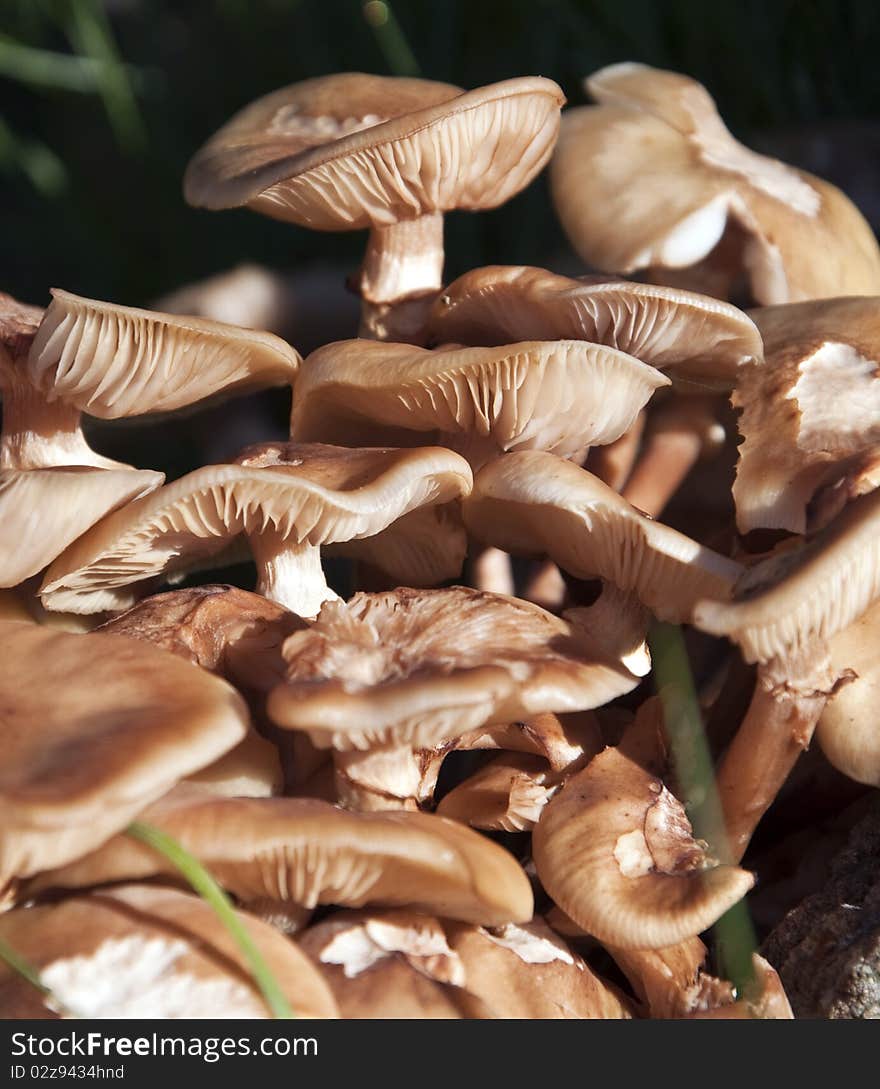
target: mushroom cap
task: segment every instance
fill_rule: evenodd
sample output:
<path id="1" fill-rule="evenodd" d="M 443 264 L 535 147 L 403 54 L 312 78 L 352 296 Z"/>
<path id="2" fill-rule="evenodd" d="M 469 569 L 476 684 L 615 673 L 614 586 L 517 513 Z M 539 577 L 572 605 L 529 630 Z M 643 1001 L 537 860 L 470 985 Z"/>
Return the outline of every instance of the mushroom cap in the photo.
<path id="1" fill-rule="evenodd" d="M 259 534 L 267 529 L 290 544 L 320 545 L 374 535 L 407 512 L 427 504 L 448 502 L 471 489 L 471 473 L 465 461 L 450 450 L 430 446 L 416 450 L 360 450 L 281 443 L 248 448 L 235 464 L 206 466 L 123 508 L 85 534 L 51 565 L 40 590 L 47 609 L 90 612 L 131 607 L 139 595 L 137 583 L 162 575 L 167 576 L 219 555 L 241 533 Z"/>
<path id="2" fill-rule="evenodd" d="M 4 755 L 0 779 L 0 886 L 81 856 L 127 825 L 134 815 L 162 795 L 180 779 L 217 759 L 245 736 L 249 720 L 242 698 L 226 683 L 164 651 L 121 636 L 99 634 L 73 635 L 22 622 L 0 622 L 0 731 Z"/>
<path id="3" fill-rule="evenodd" d="M 734 306 L 706 296 L 673 288 L 598 277 L 571 278 L 529 266 L 490 266 L 469 271 L 445 288 L 432 306 L 428 329 L 440 343 L 490 345 L 533 340 L 581 339 L 619 350 L 684 381 L 704 387 L 731 389 L 740 365 L 762 357 L 761 338 L 753 321 Z"/>
<path id="4" fill-rule="evenodd" d="M 321 230 L 344 230 L 381 226 L 455 208 L 475 210 L 499 206 L 530 182 L 548 161 L 557 136 L 564 97 L 556 83 L 539 77 L 516 78 L 467 92 L 450 84 L 347 72 L 296 83 L 261 98 L 239 112 L 210 138 L 189 164 L 184 179 L 184 197 L 192 205 L 216 209 L 246 206 L 278 219 Z"/>
<path id="5" fill-rule="evenodd" d="M 40 307 L 22 303 L 7 293 L 0 292 L 0 388 L 3 384 L 4 371 L 27 353 L 45 311 Z"/>
<path id="6" fill-rule="evenodd" d="M 399 744 L 430 749 L 485 724 L 510 722 L 545 711 L 575 711 L 600 705 L 636 687 L 640 677 L 630 670 L 650 668 L 645 658 L 627 657 L 630 669 L 612 647 L 614 635 L 579 622 L 571 623 L 524 601 L 462 587 L 419 592 L 404 588 L 384 593 L 358 593 L 347 603 L 327 602 L 313 626 L 289 638 L 283 648 L 288 664 L 287 680 L 269 695 L 268 715 L 283 728 L 305 730 L 315 746 L 345 750 Z"/>
<path id="7" fill-rule="evenodd" d="M 528 920 L 533 912 L 532 890 L 527 877 L 511 854 L 485 837 L 452 820 L 416 812 L 353 813 L 312 798 L 213 798 L 187 788 L 173 793 L 143 813 L 142 819 L 164 830 L 195 855 L 240 902 L 290 901 L 310 908 L 322 903 L 359 907 L 369 904 L 398 905 L 485 925 Z M 118 835 L 90 855 L 52 872 L 43 873 L 27 886 L 26 895 L 47 889 L 87 887 L 113 881 L 177 875 L 164 857 L 124 835 Z"/>
<path id="8" fill-rule="evenodd" d="M 708 854 L 705 843 L 695 840 L 683 806 L 662 782 L 665 760 L 656 739 L 658 698 L 644 705 L 618 747 L 609 747 L 571 778 L 545 808 L 532 834 L 533 856 L 540 880 L 551 897 L 572 920 L 603 943 L 625 949 L 657 949 L 692 938 L 710 926 L 751 889 L 755 876 L 734 866 L 718 865 Z"/>
<path id="9" fill-rule="evenodd" d="M 512 832 L 531 831 L 544 807 L 559 787 L 559 779 L 551 776 L 545 762 L 539 757 L 529 754 L 517 753 L 502 755 L 493 759 L 446 794 L 435 809 L 438 814 L 480 829 Z"/>
<path id="10" fill-rule="evenodd" d="M 109 513 L 159 488 L 164 481 L 164 474 L 148 470 L 98 468 L 74 466 L 36 469 L 0 469 L 0 586 L 9 587 L 17 585 L 43 569 L 72 543 Z"/>
<path id="11" fill-rule="evenodd" d="M 635 596 L 661 619 L 676 622 L 688 621 L 698 600 L 728 598 L 742 567 L 637 510 L 595 476 L 569 461 L 538 451 L 525 451 L 508 455 L 485 466 L 475 477 L 474 489 L 463 505 L 464 522 L 474 536 L 506 551 L 525 555 L 548 554 L 560 567 L 579 578 L 601 577 Z"/>
<path id="12" fill-rule="evenodd" d="M 808 650 L 818 641 L 824 641 L 847 628 L 880 596 L 880 492 L 874 491 L 850 503 L 837 518 L 802 547 L 791 548 L 751 566 L 738 580 L 732 602 L 701 601 L 693 611 L 693 623 L 705 632 L 730 638 L 739 645 L 747 661 L 765 663 L 777 658 L 785 660 Z"/>
<path id="13" fill-rule="evenodd" d="M 567 110 L 550 172 L 554 202 L 568 237 L 586 262 L 604 271 L 626 273 L 653 266 L 676 269 L 696 264 L 713 251 L 730 223 L 737 224 L 747 238 L 742 260 L 757 302 L 767 304 L 843 294 L 872 294 L 880 291 L 880 250 L 868 224 L 844 194 L 829 183 L 744 148 L 727 131 L 707 90 L 692 78 L 628 62 L 601 69 L 585 81 L 588 91 L 600 105 Z"/>
<path id="14" fill-rule="evenodd" d="M 109 419 L 177 409 L 224 391 L 253 389 L 292 383 L 302 359 L 297 351 L 275 335 L 201 318 L 159 313 L 80 297 L 59 289 L 51 289 L 53 298 L 29 349 L 26 376 L 49 400 L 60 400 L 94 416 Z"/>
<path id="15" fill-rule="evenodd" d="M 779 528 L 802 534 L 807 527 L 807 507 L 821 488 L 850 482 L 850 491 L 870 490 L 877 482 L 865 478 L 865 470 L 874 469 L 880 453 L 880 389 L 880 299 L 855 297 L 827 299 L 769 307 L 751 312 L 766 346 L 764 360 L 741 367 L 731 403 L 740 410 L 739 429 L 743 437 L 733 490 L 738 528 L 743 534 L 757 528 Z"/>
<path id="16" fill-rule="evenodd" d="M 130 885 L 90 894 L 81 894 L 56 904 L 18 909 L 0 916 L 0 937 L 36 968 L 57 999 L 76 1016 L 87 1018 L 214 1019 L 271 1017 L 237 942 L 203 899 L 176 890 Z M 262 955 L 297 1017 L 332 1018 L 339 1014 L 326 980 L 295 943 L 256 918 L 237 911 L 237 916 Z M 7 1018 L 49 1018 L 59 1014 L 40 993 L 5 964 L 0 964 L 0 1016 Z"/>
<path id="17" fill-rule="evenodd" d="M 309 355 L 297 380 L 290 434 L 299 441 L 331 441 L 349 445 L 379 441 L 414 446 L 425 440 L 425 433 L 434 433 L 463 451 L 472 464 L 502 451 L 537 448 L 567 455 L 587 446 L 612 442 L 626 431 L 655 391 L 670 382 L 661 372 L 617 350 L 580 341 L 534 341 L 488 348 L 469 348 L 431 351 L 408 345 L 354 339 L 325 346 Z"/>

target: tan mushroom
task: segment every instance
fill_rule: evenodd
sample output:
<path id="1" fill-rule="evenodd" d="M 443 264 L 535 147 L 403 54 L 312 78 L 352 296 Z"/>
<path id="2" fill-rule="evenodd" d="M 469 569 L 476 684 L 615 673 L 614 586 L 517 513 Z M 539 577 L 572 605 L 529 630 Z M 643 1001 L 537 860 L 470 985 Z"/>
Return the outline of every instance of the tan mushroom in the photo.
<path id="1" fill-rule="evenodd" d="M 0 917 L 0 938 L 35 967 L 61 1007 L 43 996 L 5 963 L 0 964 L 0 1015 L 4 1018 L 83 1018 L 198 1019 L 267 1018 L 272 1016 L 255 984 L 238 945 L 210 907 L 200 898 L 174 890 L 132 885 L 96 893 L 81 894 L 52 905 L 19 908 Z M 259 920 L 241 913 L 237 916 L 271 970 L 296 1017 L 337 1018 L 337 1005 L 322 975 L 296 945 Z"/>
<path id="2" fill-rule="evenodd" d="M 321 545 L 371 536 L 418 507 L 452 501 L 471 489 L 471 472 L 463 459 L 449 450 L 428 447 L 417 450 L 351 450 L 318 445 L 268 444 L 244 450 L 236 464 L 207 466 L 118 511 L 80 539 L 51 565 L 40 590 L 46 607 L 81 613 L 126 608 L 136 602 L 146 580 L 165 577 L 218 556 L 241 534 L 246 535 L 258 567 L 258 591 L 302 616 L 315 616 L 322 602 L 336 597 L 328 587 L 320 563 Z"/>
<path id="3" fill-rule="evenodd" d="M 209 797 L 186 786 L 169 795 L 142 813 L 142 819 L 167 832 L 204 863 L 214 877 L 243 904 L 290 903 L 312 908 L 320 904 L 403 906 L 487 926 L 526 920 L 532 915 L 532 894 L 528 879 L 512 855 L 485 837 L 453 821 L 422 813 L 351 813 L 315 799 Z M 56 870 L 42 873 L 27 885 L 24 896 L 50 889 L 86 888 L 113 881 L 177 876 L 168 860 L 143 844 L 123 835 L 114 837 L 95 852 Z"/>
<path id="4" fill-rule="evenodd" d="M 475 477 L 474 489 L 463 505 L 464 523 L 475 537 L 514 554 L 549 555 L 561 568 L 580 578 L 602 578 L 636 597 L 661 619 L 677 622 L 689 620 L 695 604 L 703 598 L 728 599 L 742 566 L 704 547 L 671 528 L 646 517 L 590 473 L 568 461 L 540 451 L 522 451 L 487 464 Z"/>
<path id="5" fill-rule="evenodd" d="M 765 361 L 742 367 L 731 403 L 740 410 L 739 429 L 743 437 L 733 490 L 738 528 L 743 534 L 758 528 L 778 528 L 799 534 L 828 522 L 844 503 L 880 484 L 880 381 L 876 375 L 880 359 L 880 300 L 854 297 L 839 298 L 770 307 L 752 312 L 765 343 Z"/>
<path id="6" fill-rule="evenodd" d="M 189 164 L 183 184 L 188 203 L 213 209 L 246 206 L 277 219 L 320 230 L 371 230 L 357 286 L 363 301 L 363 333 L 393 339 L 406 339 L 421 327 L 425 299 L 430 300 L 442 284 L 443 248 L 443 213 L 455 209 L 479 210 L 497 207 L 525 187 L 547 162 L 558 134 L 560 110 L 565 100 L 559 87 L 549 79 L 524 77 L 465 92 L 455 86 L 431 81 L 350 73 L 325 76 L 291 85 L 247 105 L 210 138 Z"/>
<path id="7" fill-rule="evenodd" d="M 537 448 L 567 455 L 588 446 L 612 442 L 623 434 L 655 390 L 670 383 L 658 370 L 613 349 L 577 341 L 527 342 L 497 347 L 429 351 L 408 345 L 354 340 L 329 345 L 309 355 L 297 382 L 290 434 L 298 441 L 327 441 L 350 445 L 380 441 L 409 446 L 433 440 L 461 451 L 475 469 L 504 451 Z"/>
<path id="8" fill-rule="evenodd" d="M 0 890 L 7 894 L 10 882 L 78 858 L 127 825 L 136 814 L 186 776 L 217 759 L 245 736 L 249 720 L 244 702 L 228 684 L 159 649 L 118 635 L 70 635 L 28 623 L 0 622 L 0 731 L 4 755 L 0 778 Z"/>
<path id="9" fill-rule="evenodd" d="M 490 266 L 467 272 L 445 288 L 432 307 L 428 330 L 437 342 L 476 345 L 496 345 L 521 341 L 577 339 L 605 345 L 623 352 L 668 373 L 677 386 L 728 390 L 733 386 L 739 365 L 762 358 L 761 337 L 749 317 L 733 306 L 705 296 L 666 287 L 598 277 L 569 278 L 538 268 L 523 266 Z"/>
<path id="10" fill-rule="evenodd" d="M 658 733 L 658 699 L 643 704 L 635 721 L 616 748 L 608 748 L 573 777 L 544 809 L 533 833 L 533 856 L 540 880 L 550 896 L 582 928 L 606 944 L 625 949 L 659 949 L 693 937 L 709 927 L 753 886 L 754 875 L 735 867 L 718 863 L 710 854 L 705 843 L 695 840 L 683 806 L 665 785 L 666 758 Z"/>
<path id="11" fill-rule="evenodd" d="M 567 111 L 550 172 L 554 201 L 565 230 L 577 250 L 589 264 L 606 272 L 627 273 L 645 269 L 653 277 L 730 298 L 743 291 L 761 306 L 835 295 L 880 294 L 880 248 L 867 222 L 842 192 L 825 181 L 746 149 L 730 135 L 705 87 L 684 75 L 626 62 L 601 69 L 586 80 L 586 88 L 598 105 Z"/>
<path id="12" fill-rule="evenodd" d="M 525 754 L 505 754 L 492 760 L 445 795 L 436 808 L 438 814 L 482 830 L 516 832 L 532 830 L 546 804 L 561 786 L 560 777 L 554 776 L 541 758 Z"/>

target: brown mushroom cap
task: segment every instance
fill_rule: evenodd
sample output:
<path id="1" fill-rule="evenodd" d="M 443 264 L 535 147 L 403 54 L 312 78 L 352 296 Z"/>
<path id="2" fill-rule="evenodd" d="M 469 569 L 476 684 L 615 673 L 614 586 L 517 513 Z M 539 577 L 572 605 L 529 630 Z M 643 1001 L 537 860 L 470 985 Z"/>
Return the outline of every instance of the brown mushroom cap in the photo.
<path id="1" fill-rule="evenodd" d="M 465 93 L 455 86 L 431 81 L 348 73 L 326 76 L 290 85 L 245 107 L 211 137 L 188 165 L 184 182 L 185 197 L 190 204 L 214 209 L 247 206 L 276 218 L 323 230 L 343 230 L 385 225 L 455 208 L 476 209 L 497 207 L 525 186 L 548 161 L 556 136 L 564 97 L 555 82 L 538 77 L 516 78 Z"/>
<path id="2" fill-rule="evenodd" d="M 17 585 L 43 569 L 71 544 L 109 513 L 159 488 L 165 480 L 163 473 L 125 468 L 109 469 L 75 466 L 70 468 L 0 469 L 0 586 L 9 587 Z"/>
<path id="3" fill-rule="evenodd" d="M 445 795 L 436 808 L 437 814 L 480 829 L 514 832 L 531 831 L 545 806 L 561 784 L 549 771 L 544 761 L 539 757 L 528 754 L 505 754 L 492 760 Z"/>
<path id="4" fill-rule="evenodd" d="M 123 508 L 75 542 L 49 569 L 40 590 L 46 607 L 81 613 L 131 607 L 147 579 L 169 575 L 219 555 L 241 533 L 247 534 L 260 568 L 259 589 L 302 615 L 315 615 L 321 602 L 333 596 L 320 569 L 319 546 L 376 534 L 405 514 L 421 506 L 451 501 L 470 489 L 471 473 L 465 461 L 450 450 L 429 447 L 416 450 L 351 450 L 318 445 L 267 444 L 244 451 L 237 464 L 206 466 Z"/>
<path id="5" fill-rule="evenodd" d="M 742 367 L 731 403 L 741 411 L 738 427 L 743 437 L 733 490 L 740 533 L 759 528 L 779 528 L 802 534 L 807 527 L 808 506 L 822 488 L 835 489 L 841 501 L 877 486 L 877 462 L 880 457 L 880 384 L 877 374 L 880 357 L 880 300 L 857 297 L 820 300 L 765 308 L 751 313 L 764 339 L 765 360 Z"/>
<path id="6" fill-rule="evenodd" d="M 596 277 L 570 278 L 529 266 L 489 266 L 468 272 L 443 289 L 431 310 L 429 332 L 440 343 L 491 345 L 534 340 L 581 339 L 617 349 L 689 383 L 721 389 L 732 388 L 739 365 L 762 357 L 761 338 L 752 321 L 734 306 L 702 295 L 667 287 Z"/>
<path id="7" fill-rule="evenodd" d="M 591 75 L 585 85 L 599 105 L 570 110 L 565 114 L 551 172 L 554 202 L 569 238 L 587 262 L 604 271 L 626 273 L 650 267 L 656 270 L 691 266 L 711 256 L 728 229 L 743 236 L 728 279 L 746 275 L 755 301 L 767 304 L 846 294 L 874 294 L 880 292 L 880 250 L 868 224 L 845 195 L 829 183 L 744 148 L 727 131 L 706 88 L 688 77 L 638 64 L 615 64 Z"/>
<path id="8" fill-rule="evenodd" d="M 0 725 L 4 756 L 0 777 L 0 886 L 81 856 L 125 826 L 140 811 L 185 776 L 212 762 L 244 737 L 249 719 L 242 699 L 228 684 L 157 648 L 116 635 L 71 635 L 24 622 L 0 622 Z"/>
<path id="9" fill-rule="evenodd" d="M 243 903 L 271 901 L 291 902 L 309 907 L 333 903 L 357 908 L 369 903 L 402 906 L 485 925 L 530 919 L 533 905 L 530 883 L 512 855 L 486 838 L 454 821 L 416 812 L 351 813 L 319 800 L 298 798 L 213 798 L 187 788 L 178 790 L 144 812 L 142 819 L 164 830 L 200 859 L 217 879 Z M 121 834 L 91 854 L 58 870 L 41 874 L 27 886 L 26 895 L 45 889 L 87 887 L 113 881 L 177 875 L 170 863 L 148 847 Z"/>
<path id="10" fill-rule="evenodd" d="M 577 616 L 572 624 L 526 602 L 461 587 L 434 591 L 397 590 L 385 593 L 355 595 L 348 604 L 328 603 L 309 630 L 294 635 L 283 645 L 288 664 L 287 682 L 271 692 L 267 706 L 270 717 L 283 728 L 305 730 L 317 746 L 365 750 L 378 745 L 408 744 L 429 749 L 487 723 L 511 722 L 543 711 L 574 711 L 598 706 L 636 687 L 639 678 L 631 669 L 647 669 L 644 658 L 620 657 L 613 630 L 592 629 Z"/>
<path id="11" fill-rule="evenodd" d="M 605 944 L 626 949 L 658 949 L 691 938 L 710 926 L 754 885 L 753 875 L 734 866 L 720 865 L 708 855 L 705 843 L 695 840 L 683 806 L 664 785 L 665 757 L 657 741 L 657 699 L 645 703 L 618 747 L 608 748 L 573 777 L 544 809 L 532 835 L 533 855 L 538 875 L 547 892 L 569 917 Z"/>
<path id="12" fill-rule="evenodd" d="M 350 445 L 378 441 L 417 446 L 432 434 L 464 453 L 475 466 L 503 451 L 538 448 L 567 455 L 587 446 L 612 442 L 626 431 L 655 390 L 670 383 L 658 370 L 611 348 L 579 341 L 537 341 L 493 347 L 429 351 L 408 345 L 352 340 L 329 345 L 310 354 L 297 381 L 290 434 L 299 441 L 330 441 Z"/>
<path id="13" fill-rule="evenodd" d="M 0 937 L 36 968 L 44 982 L 72 1015 L 85 1018 L 266 1018 L 271 1016 L 235 940 L 207 904 L 198 897 L 169 889 L 131 885 L 91 894 L 81 894 L 57 904 L 16 909 L 0 917 Z M 238 912 L 238 918 L 262 954 L 296 1016 L 310 1018 L 334 1018 L 339 1012 L 323 976 L 294 943 L 260 920 Z M 51 1018 L 59 1012 L 6 964 L 0 964 L 0 1016 L 7 1018 Z"/>
<path id="14" fill-rule="evenodd" d="M 705 598 L 727 599 L 742 569 L 740 565 L 700 545 L 679 532 L 640 513 L 594 475 L 568 461 L 540 451 L 522 451 L 491 462 L 476 475 L 473 491 L 463 505 L 465 524 L 476 537 L 511 553 L 531 555 L 547 553 L 561 568 L 580 578 L 601 577 L 635 596 L 662 620 L 688 621 L 696 603 Z"/>

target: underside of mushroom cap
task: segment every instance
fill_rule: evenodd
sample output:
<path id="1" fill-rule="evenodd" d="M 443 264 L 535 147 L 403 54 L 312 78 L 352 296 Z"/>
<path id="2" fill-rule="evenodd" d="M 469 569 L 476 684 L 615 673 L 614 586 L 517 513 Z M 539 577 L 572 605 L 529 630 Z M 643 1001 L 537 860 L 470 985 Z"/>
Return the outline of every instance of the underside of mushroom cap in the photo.
<path id="1" fill-rule="evenodd" d="M 461 587 L 431 591 L 398 590 L 385 593 L 355 595 L 348 604 L 327 603 L 311 629 L 293 636 L 283 646 L 288 663 L 287 681 L 272 692 L 267 705 L 270 717 L 283 728 L 306 730 L 315 745 L 345 750 L 404 743 L 429 749 L 487 723 L 508 722 L 544 711 L 572 711 L 596 707 L 636 687 L 639 678 L 606 645 L 606 634 L 583 623 L 571 624 L 527 602 Z"/>
<path id="2" fill-rule="evenodd" d="M 142 818 L 166 831 L 203 862 L 221 884 L 243 903 L 270 900 L 306 905 L 335 904 L 357 907 L 370 903 L 402 906 L 485 925 L 528 920 L 534 907 L 528 879 L 512 855 L 483 836 L 455 822 L 432 815 L 412 812 L 352 813 L 315 799 L 265 798 L 211 798 L 189 791 L 170 795 L 142 814 Z M 28 886 L 27 894 L 54 888 L 73 888 L 175 873 L 167 861 L 146 846 L 119 835 L 92 854 L 55 872 L 42 874 Z"/>
<path id="3" fill-rule="evenodd" d="M 823 487 L 842 491 L 841 501 L 876 485 L 872 475 L 880 455 L 880 382 L 876 376 L 880 357 L 880 309 L 877 298 L 856 297 L 819 300 L 765 308 L 752 312 L 765 344 L 765 361 L 742 367 L 732 399 L 733 407 L 740 409 L 739 430 L 743 437 L 733 490 L 740 533 L 759 528 L 779 528 L 802 534 L 816 519 L 810 503 Z"/>
<path id="4" fill-rule="evenodd" d="M 444 289 L 432 307 L 428 331 L 437 342 L 487 345 L 536 340 L 581 339 L 615 348 L 687 382 L 718 389 L 732 388 L 739 365 L 762 357 L 761 337 L 752 321 L 734 306 L 709 297 L 668 287 L 597 277 L 570 278 L 529 266 L 488 266 L 464 274 Z"/>
<path id="5" fill-rule="evenodd" d="M 556 83 L 536 76 L 513 79 L 468 92 L 447 84 L 347 72 L 291 85 L 250 104 L 213 135 L 188 166 L 183 186 L 188 203 L 215 209 L 246 205 L 276 218 L 323 230 L 362 229 L 458 208 L 473 209 L 496 207 L 524 187 L 548 160 L 556 138 L 564 96 Z"/>
<path id="6" fill-rule="evenodd" d="M 614 349 L 579 341 L 535 341 L 495 347 L 429 351 L 406 345 L 357 340 L 332 344 L 309 355 L 297 381 L 290 434 L 299 441 L 323 440 L 348 444 L 390 442 L 404 446 L 423 442 L 427 434 L 442 437 L 446 444 L 460 449 L 472 463 L 481 463 L 500 452 L 517 449 L 547 449 L 565 455 L 590 445 L 610 443 L 624 433 L 656 390 L 670 383 L 660 371 Z"/>
<path id="7" fill-rule="evenodd" d="M 643 515 L 592 474 L 570 462 L 541 451 L 525 451 L 508 455 L 484 467 L 475 478 L 474 489 L 463 505 L 464 523 L 476 537 L 509 552 L 530 555 L 547 554 L 565 570 L 580 578 L 601 577 L 635 596 L 661 619 L 678 622 L 689 620 L 695 604 L 705 598 L 728 599 L 742 570 L 741 566 L 670 528 Z"/>
<path id="8" fill-rule="evenodd" d="M 107 419 L 178 409 L 224 391 L 245 390 L 292 383 L 301 361 L 298 352 L 275 335 L 201 318 L 158 313 L 85 298 L 54 288 L 53 297 L 29 350 L 26 373 L 32 385 L 49 400 L 60 400 L 91 415 Z"/>

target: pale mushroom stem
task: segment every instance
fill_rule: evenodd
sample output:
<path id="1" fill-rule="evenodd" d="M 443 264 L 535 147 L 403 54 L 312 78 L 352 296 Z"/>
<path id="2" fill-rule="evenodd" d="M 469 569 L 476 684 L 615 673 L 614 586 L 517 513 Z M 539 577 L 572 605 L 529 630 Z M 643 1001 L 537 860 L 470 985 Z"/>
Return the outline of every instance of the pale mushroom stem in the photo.
<path id="1" fill-rule="evenodd" d="M 62 466 L 89 466 L 112 469 L 125 468 L 123 464 L 101 456 L 89 448 L 81 429 L 80 411 L 59 401 L 48 401 L 28 384 L 7 384 L 3 390 L 3 429 L 0 444 L 0 469 L 32 469 Z"/>
<path id="2" fill-rule="evenodd" d="M 659 516 L 669 501 L 676 492 L 699 458 L 703 446 L 701 437 L 697 433 L 682 431 L 662 431 L 649 435 L 642 454 L 621 493 L 626 500 L 643 512 L 653 517 Z"/>
<path id="3" fill-rule="evenodd" d="M 382 227 L 375 227 L 370 231 L 367 248 L 361 268 L 358 286 L 362 300 L 362 312 L 359 336 L 370 339 L 416 343 L 421 340 L 428 309 L 442 286 L 444 251 L 442 214 L 432 214 Z"/>
<path id="4" fill-rule="evenodd" d="M 802 752 L 807 748 L 833 687 L 826 669 L 820 674 L 799 673 L 797 666 L 786 662 L 786 671 L 781 673 L 778 664 L 759 666 L 755 690 L 745 718 L 720 763 L 716 781 L 725 819 L 728 857 L 723 861 L 740 862 L 759 822 L 776 797 Z"/>
<path id="5" fill-rule="evenodd" d="M 505 552 L 492 546 L 488 546 L 471 540 L 468 558 L 469 580 L 477 590 L 511 596 L 516 595 L 510 556 Z"/>
<path id="6" fill-rule="evenodd" d="M 258 571 L 257 592 L 270 600 L 277 602 L 303 618 L 315 618 L 325 601 L 338 600 L 338 596 L 328 587 L 321 563 L 320 548 L 305 542 L 297 543 L 276 532 L 266 530 L 249 535 L 249 542 Z"/>
<path id="7" fill-rule="evenodd" d="M 368 750 L 334 751 L 333 756 L 336 785 L 340 804 L 349 809 L 361 812 L 396 810 L 417 810 L 419 801 L 431 795 L 436 777 L 425 787 L 419 758 L 409 745 L 376 748 Z"/>
<path id="8" fill-rule="evenodd" d="M 632 426 L 620 438 L 609 444 L 593 448 L 588 451 L 588 459 L 585 463 L 576 457 L 572 460 L 584 465 L 591 472 L 616 491 L 620 492 L 628 480 L 638 453 L 646 423 L 646 413 L 641 409 Z"/>

